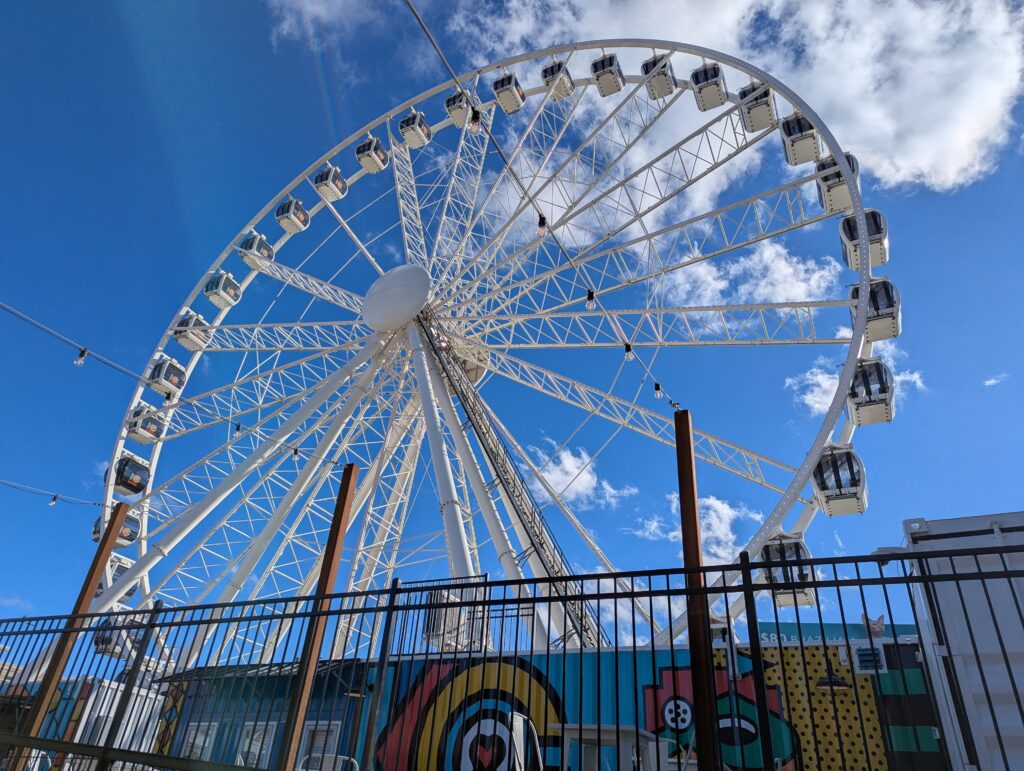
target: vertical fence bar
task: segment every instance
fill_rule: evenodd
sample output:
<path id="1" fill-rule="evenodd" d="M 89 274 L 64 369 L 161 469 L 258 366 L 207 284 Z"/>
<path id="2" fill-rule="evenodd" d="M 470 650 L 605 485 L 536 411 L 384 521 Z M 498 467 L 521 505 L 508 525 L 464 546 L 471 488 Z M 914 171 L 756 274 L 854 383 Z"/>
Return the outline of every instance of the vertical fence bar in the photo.
<path id="1" fill-rule="evenodd" d="M 38 737 L 44 723 L 50 703 L 57 691 L 61 677 L 70 657 L 76 636 L 87 622 L 79 617 L 88 611 L 109 560 L 129 508 L 128 504 L 122 502 L 115 505 L 98 545 L 70 618 L 64 620 L 65 628 L 61 630 L 53 650 L 49 652 L 49 661 L 32 706 L 24 733 L 30 737 Z M 24 771 L 31 752 L 26 748 L 18 748 L 15 753 L 8 771 Z M 45 642 L 38 655 L 43 657 L 47 655 Z"/>
<path id="2" fill-rule="evenodd" d="M 770 714 L 768 706 L 763 656 L 758 628 L 755 592 L 749 554 L 745 550 L 739 555 L 742 574 L 742 586 L 749 641 L 758 725 L 759 744 L 763 769 L 773 769 L 775 765 L 772 743 Z M 780 664 L 785 667 L 785 662 L 780 656 Z"/>
<path id="3" fill-rule="evenodd" d="M 701 541 L 698 517 L 698 500 L 693 442 L 692 418 L 688 410 L 676 410 L 674 417 L 684 567 L 692 570 L 686 574 L 686 601 L 693 690 L 694 695 L 696 744 L 700 771 L 713 771 L 720 768 L 717 734 L 717 711 L 715 695 L 714 664 L 710 635 L 708 598 L 705 592 L 704 574 L 700 569 L 702 565 Z"/>
<path id="4" fill-rule="evenodd" d="M 148 616 L 143 634 L 139 642 L 130 668 L 122 686 L 122 690 L 109 725 L 103 746 L 103 750 L 96 765 L 96 771 L 109 771 L 112 762 L 109 758 L 109 751 L 114 748 L 130 704 L 132 700 L 142 667 L 157 626 L 157 620 L 162 608 L 162 601 L 156 600 Z"/>
<path id="5" fill-rule="evenodd" d="M 330 599 L 325 596 L 333 590 L 341 548 L 341 543 L 349 521 L 351 505 L 359 470 L 355 464 L 350 463 L 345 466 L 327 541 L 324 549 L 316 592 L 317 597 L 310 605 L 310 616 L 301 653 L 300 663 L 279 754 L 279 768 L 285 770 L 294 768 L 303 730 L 304 718 L 308 708 L 330 607 Z"/>
<path id="6" fill-rule="evenodd" d="M 359 769 L 370 769 L 372 761 L 380 704 L 382 699 L 391 643 L 392 628 L 400 583 L 399 578 L 393 578 L 389 593 L 382 630 L 378 659 L 376 665 L 376 673 L 370 707 L 367 714 L 366 730 L 363 739 L 364 744 Z"/>

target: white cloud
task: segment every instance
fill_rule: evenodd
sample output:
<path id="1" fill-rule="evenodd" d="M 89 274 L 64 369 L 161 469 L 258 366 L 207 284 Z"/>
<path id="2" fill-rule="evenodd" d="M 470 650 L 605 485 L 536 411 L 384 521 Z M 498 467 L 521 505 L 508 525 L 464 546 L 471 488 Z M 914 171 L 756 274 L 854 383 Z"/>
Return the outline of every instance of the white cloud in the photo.
<path id="1" fill-rule="evenodd" d="M 727 501 L 713 496 L 706 496 L 699 499 L 700 523 L 703 555 L 705 564 L 719 564 L 734 562 L 741 547 L 734 529 L 735 524 L 744 520 L 758 522 L 762 519 L 761 513 L 753 510 L 742 504 L 734 505 Z"/>
<path id="2" fill-rule="evenodd" d="M 992 387 L 1001 384 L 1010 377 L 1007 373 L 1000 373 L 998 374 L 987 378 L 982 381 L 983 386 L 988 387 Z"/>
<path id="3" fill-rule="evenodd" d="M 386 0 L 382 3 L 363 3 L 356 0 L 265 0 L 274 18 L 272 40 L 288 39 L 305 41 L 313 50 L 318 50 L 326 38 L 348 39 L 363 28 L 379 26 L 391 16 L 385 12 L 385 6 L 394 5 L 393 11 L 397 12 L 400 8 L 390 0 Z"/>
<path id="4" fill-rule="evenodd" d="M 774 303 L 826 298 L 835 294 L 842 268 L 836 260 L 827 256 L 819 260 L 801 257 L 791 253 L 781 242 L 765 241 L 759 243 L 746 254 L 731 263 L 721 264 L 710 261 L 699 262 L 668 274 L 664 280 L 666 298 L 670 303 L 687 306 L 714 305 L 728 303 Z"/>
<path id="5" fill-rule="evenodd" d="M 838 384 L 838 370 L 834 367 L 828 368 L 829 360 L 820 358 L 810 369 L 798 375 L 786 378 L 784 384 L 786 388 L 794 392 L 794 399 L 805 407 L 811 415 L 824 415 L 832 401 Z"/>
<path id="6" fill-rule="evenodd" d="M 616 508 L 622 500 L 638 493 L 637 488 L 628 485 L 618 489 L 604 479 L 598 477 L 594 460 L 584 448 L 577 448 L 576 452 L 566 447 L 556 449 L 553 453 L 531 445 L 530 450 L 535 456 L 536 465 L 547 483 L 565 503 L 581 508 L 597 507 Z M 549 500 L 546 489 L 532 476 L 529 483 L 533 494 L 541 501 Z"/>
<path id="7" fill-rule="evenodd" d="M 846 556 L 846 549 L 845 544 L 838 531 L 833 529 L 833 538 L 835 549 L 834 556 Z"/>
<path id="8" fill-rule="evenodd" d="M 512 0 L 504 5 L 462 1 L 447 23 L 453 39 L 466 41 L 465 55 L 476 65 L 513 53 L 572 40 L 648 36 L 655 39 L 682 40 L 733 53 L 758 63 L 795 89 L 824 119 L 842 143 L 857 155 L 863 167 L 887 185 L 921 184 L 937 189 L 950 189 L 972 182 L 992 169 L 997 155 L 1011 137 L 1012 109 L 1021 92 L 1024 63 L 1021 42 L 1023 11 L 1009 0 L 955 0 L 926 3 L 910 0 L 842 0 L 835 2 L 796 0 L 721 0 L 709 14 L 706 4 L 693 1 L 669 4 L 656 0 L 589 0 L 585 3 Z"/>
<path id="9" fill-rule="evenodd" d="M 794 401 L 806 407 L 811 416 L 824 415 L 827 411 L 838 385 L 839 361 L 820 356 L 807 371 L 785 379 L 784 387 L 793 392 Z M 886 340 L 873 344 L 872 355 L 881 359 L 893 373 L 897 405 L 902 404 L 911 393 L 927 391 L 922 370 L 900 369 L 901 363 L 908 358 L 907 352 L 894 340 Z M 836 338 L 848 337 L 853 333 L 849 327 L 840 327 L 835 330 Z"/>
<path id="10" fill-rule="evenodd" d="M 734 562 L 741 548 L 734 526 L 743 521 L 761 522 L 762 514 L 742 504 L 736 505 L 714 496 L 707 496 L 699 499 L 698 503 L 703 559 L 705 564 L 720 564 Z M 667 543 L 679 543 L 681 538 L 678 520 L 679 500 L 677 492 L 667 495 L 675 519 L 654 514 L 636 519 L 634 527 L 622 528 L 623 532 L 648 541 Z"/>

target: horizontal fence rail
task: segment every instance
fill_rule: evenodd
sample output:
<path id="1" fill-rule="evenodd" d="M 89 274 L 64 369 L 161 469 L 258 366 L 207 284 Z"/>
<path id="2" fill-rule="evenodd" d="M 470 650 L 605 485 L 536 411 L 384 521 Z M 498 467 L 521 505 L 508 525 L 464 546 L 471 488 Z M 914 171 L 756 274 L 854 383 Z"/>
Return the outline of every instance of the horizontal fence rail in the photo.
<path id="1" fill-rule="evenodd" d="M 695 714 L 687 630 L 673 628 L 690 594 L 684 569 L 579 575 L 564 579 L 491 581 L 487 577 L 402 584 L 380 591 L 189 607 L 160 607 L 103 614 L 0 620 L 0 769 L 280 769 L 286 721 L 296 693 L 305 637 L 314 621 L 325 624 L 293 768 L 309 771 L 477 769 L 484 771 L 672 771 L 697 768 L 696 722 L 712 720 L 722 770 L 1022 768 L 1024 756 L 1024 612 L 1024 547 L 997 548 L 820 559 L 752 560 L 744 553 L 737 564 L 703 568 L 706 587 L 694 590 L 710 607 L 716 714 Z M 71 639 L 67 663 L 36 735 L 25 730 L 41 678 L 61 636 Z M 586 611 L 602 632 L 584 648 L 559 625 Z"/>

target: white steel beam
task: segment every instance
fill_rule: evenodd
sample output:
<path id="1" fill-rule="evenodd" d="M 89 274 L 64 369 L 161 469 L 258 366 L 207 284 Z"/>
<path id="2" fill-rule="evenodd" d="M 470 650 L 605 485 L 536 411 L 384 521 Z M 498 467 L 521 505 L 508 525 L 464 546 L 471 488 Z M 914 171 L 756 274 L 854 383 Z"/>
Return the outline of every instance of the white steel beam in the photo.
<path id="1" fill-rule="evenodd" d="M 426 352 L 418 327 L 411 323 L 407 329 L 407 337 L 412 353 L 422 404 L 428 441 L 439 494 L 441 511 L 449 552 L 449 562 L 453 579 L 472 576 L 472 562 L 450 461 L 443 434 L 437 402 L 430 379 Z"/>
<path id="2" fill-rule="evenodd" d="M 200 501 L 191 506 L 179 516 L 159 541 L 151 542 L 150 549 L 122 574 L 92 605 L 92 612 L 105 612 L 113 606 L 124 592 L 165 557 L 203 521 L 209 513 L 233 491 L 250 472 L 284 448 L 290 435 L 325 402 L 333 396 L 342 383 L 351 378 L 356 370 L 378 352 L 383 341 L 376 337 L 363 351 L 352 359 L 347 366 L 330 376 L 312 396 L 281 424 L 265 443 L 243 460 Z"/>

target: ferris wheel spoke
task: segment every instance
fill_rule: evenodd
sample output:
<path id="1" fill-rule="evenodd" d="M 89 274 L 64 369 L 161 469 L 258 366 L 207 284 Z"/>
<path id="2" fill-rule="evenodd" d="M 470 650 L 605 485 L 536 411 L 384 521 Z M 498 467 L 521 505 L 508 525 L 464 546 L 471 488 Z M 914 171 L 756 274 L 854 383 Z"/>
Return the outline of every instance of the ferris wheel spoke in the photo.
<path id="1" fill-rule="evenodd" d="M 668 416 L 639 406 L 632 402 L 496 350 L 491 350 L 484 366 L 490 371 L 560 401 L 667 445 L 675 447 L 673 422 Z M 785 481 L 797 471 L 793 467 L 720 438 L 699 430 L 694 432 L 695 456 L 702 460 L 776 492 L 785 491 Z"/>
<path id="2" fill-rule="evenodd" d="M 401 225 L 407 263 L 416 263 L 429 270 L 429 258 L 427 251 L 415 178 L 408 145 L 403 142 L 396 143 L 389 129 L 389 136 L 391 143 L 395 184 Z"/>
<path id="3" fill-rule="evenodd" d="M 821 311 L 841 309 L 846 312 L 838 322 L 845 322 L 852 304 L 847 300 L 823 300 L 810 302 L 751 304 L 640 309 L 619 309 L 474 317 L 475 321 L 495 323 L 494 329 L 484 337 L 486 346 L 504 349 L 555 348 L 621 348 L 625 340 L 633 347 L 663 347 L 720 345 L 729 346 L 795 344 L 850 344 L 851 336 L 833 334 L 819 337 L 815 316 Z"/>
<path id="4" fill-rule="evenodd" d="M 275 261 L 250 256 L 258 271 L 279 281 L 314 297 L 350 311 L 358 316 L 362 310 L 363 298 L 353 292 Z"/>
<path id="5" fill-rule="evenodd" d="M 231 601 L 245 582 L 251 580 L 256 566 L 287 518 L 291 515 L 293 524 L 281 548 L 285 557 L 277 553 L 267 569 L 272 584 L 269 593 L 264 588 L 260 598 L 283 596 L 293 592 L 296 583 L 303 580 L 310 562 L 318 558 L 330 520 L 331 495 L 321 493 L 325 482 L 337 476 L 337 466 L 343 453 L 350 454 L 355 443 L 365 442 L 369 423 L 365 418 L 372 402 L 359 400 L 358 382 L 344 398 L 342 406 L 333 414 L 329 427 L 320 433 L 315 447 L 297 458 L 303 461 L 302 469 L 296 462 L 294 472 L 286 474 L 281 464 L 287 456 L 280 457 L 253 488 L 268 487 L 262 504 L 253 512 L 249 507 L 255 497 L 252 490 L 211 529 L 203 541 L 181 559 L 153 591 L 165 599 L 193 602 L 203 601 L 213 589 L 221 588 L 217 603 Z M 369 389 L 368 396 L 378 391 L 383 383 L 369 384 L 375 373 L 368 369 L 359 380 Z M 347 425 L 348 429 L 339 441 L 342 428 Z"/>
<path id="6" fill-rule="evenodd" d="M 525 305 L 530 311 L 555 312 L 587 299 L 589 291 L 597 297 L 662 276 L 706 260 L 722 256 L 798 229 L 810 226 L 834 216 L 806 202 L 819 175 L 804 177 L 703 214 L 664 226 L 649 234 L 612 244 L 613 234 L 603 237 L 575 256 L 571 262 L 553 266 L 506 286 L 505 305 Z M 480 297 L 461 304 L 468 309 L 480 303 Z"/>
<path id="7" fill-rule="evenodd" d="M 558 217 L 550 229 L 557 237 L 565 236 L 577 249 L 592 250 L 646 218 L 698 182 L 771 134 L 771 129 L 751 134 L 745 130 L 738 111 L 739 105 L 734 105 L 648 162 L 592 197 L 580 200 Z M 531 270 L 537 272 L 571 269 L 578 261 L 579 254 L 567 262 L 559 249 L 548 248 L 542 244 L 543 238 L 535 238 L 502 260 L 499 266 L 517 265 L 528 251 L 531 258 Z M 512 280 L 512 275 L 521 271 L 506 271 L 506 283 Z"/>
<path id="8" fill-rule="evenodd" d="M 199 429 L 228 422 L 270 405 L 275 405 L 308 392 L 329 377 L 344 361 L 335 361 L 334 355 L 341 351 L 327 352 L 320 351 L 309 356 L 284 362 L 256 374 L 240 378 L 233 382 L 190 398 L 159 407 L 156 412 L 167 416 L 167 430 L 160 441 L 166 441 Z"/>
<path id="9" fill-rule="evenodd" d="M 475 237 L 483 244 L 490 240 L 506 236 L 522 214 L 530 205 L 528 198 L 536 194 L 533 189 L 568 129 L 586 91 L 586 86 L 569 98 L 557 102 L 550 100 L 550 91 L 545 91 L 543 99 L 524 128 L 497 177 L 479 204 L 461 236 L 453 255 L 472 254 L 474 259 L 456 262 L 457 273 L 441 291 L 449 291 L 452 286 L 465 284 L 464 277 L 467 273 L 486 274 L 489 263 L 485 250 L 469 241 Z M 486 134 L 494 135 L 485 122 Z"/>
<path id="10" fill-rule="evenodd" d="M 378 274 L 382 275 L 384 271 L 367 247 L 352 229 L 349 223 L 338 211 L 331 201 L 321 197 L 320 200 L 331 213 L 337 221 L 342 230 L 346 233 L 357 249 L 358 253 L 362 255 Z M 316 191 L 317 190 L 307 175 L 306 179 L 307 183 Z"/>
<path id="11" fill-rule="evenodd" d="M 230 602 L 254 570 L 301 496 L 312 490 L 304 508 L 294 520 L 291 536 L 281 541 L 281 551 L 291 549 L 293 562 L 298 564 L 303 559 L 293 552 L 301 550 L 306 559 L 317 559 L 323 545 L 314 537 L 308 542 L 303 538 L 294 538 L 296 530 L 306 537 L 315 536 L 316 527 L 305 520 L 304 514 L 311 511 L 320 490 L 329 477 L 330 470 L 348 449 L 352 441 L 366 431 L 365 416 L 371 405 L 371 382 L 376 374 L 373 369 L 367 369 L 351 387 L 342 406 L 334 416 L 287 491 L 278 503 L 273 513 L 247 547 L 237 565 L 237 569 L 230 575 L 216 602 Z M 286 577 L 293 580 L 300 572 L 299 583 L 307 576 L 303 570 Z M 270 564 L 270 570 L 279 564 L 280 552 Z M 378 390 L 383 383 L 378 382 L 373 390 Z M 279 582 L 287 576 L 278 576 Z M 276 591 L 270 596 L 279 596 Z"/>
<path id="12" fill-rule="evenodd" d="M 321 351 L 350 350 L 364 344 L 373 333 L 363 322 L 356 320 L 345 321 L 292 323 L 268 323 L 225 325 L 211 325 L 203 329 L 209 334 L 209 341 L 204 348 L 204 352 L 287 351 Z"/>
<path id="13" fill-rule="evenodd" d="M 667 100 L 650 100 L 644 89 L 653 72 L 635 84 L 625 97 L 618 102 L 532 193 L 535 198 L 543 196 L 551 186 L 559 187 L 559 191 L 551 191 L 550 195 L 559 195 L 558 209 L 570 209 L 584 199 L 613 171 L 616 166 L 672 106 L 686 89 L 680 89 Z M 484 243 L 478 252 L 488 255 L 487 265 L 510 263 L 512 258 L 497 260 L 510 226 L 530 207 L 524 199 L 504 226 Z M 486 272 L 479 271 L 476 280 L 464 282 L 460 289 L 463 294 L 474 289 L 489 277 Z M 538 240 L 520 250 L 527 251 L 539 247 Z M 456 277 L 461 279 L 469 265 Z M 565 133 L 564 128 L 559 135 L 559 140 Z M 549 156 L 557 145 L 552 145 Z"/>
<path id="14" fill-rule="evenodd" d="M 262 464 L 280 454 L 292 437 L 322 405 L 335 396 L 338 388 L 353 377 L 358 369 L 373 357 L 387 357 L 393 346 L 393 338 L 386 342 L 378 341 L 368 346 L 347 365 L 331 375 L 315 393 L 293 411 L 258 449 L 242 459 L 199 501 L 189 506 L 173 519 L 173 523 L 162 532 L 159 541 L 150 541 L 148 550 L 111 585 L 94 603 L 95 612 L 105 612 L 143 575 L 147 574 L 198 527 L 217 506 L 231 496 L 241 483 Z"/>
<path id="15" fill-rule="evenodd" d="M 435 284 L 443 289 L 467 261 L 467 255 L 472 253 L 469 242 L 475 209 L 489 146 L 488 134 L 494 114 L 492 110 L 483 110 L 479 119 L 483 130 L 471 131 L 468 123 L 463 129 L 441 206 L 440 219 L 437 226 L 432 254 L 435 260 Z"/>
<path id="16" fill-rule="evenodd" d="M 619 572 L 598 544 L 591 531 L 579 519 L 533 461 L 529 453 L 523 448 L 489 405 L 486 406 L 491 420 L 513 449 L 532 477 L 543 490 L 553 504 L 557 507 L 604 569 L 611 573 Z M 637 598 L 633 603 L 638 614 L 657 631 L 661 628 L 653 618 L 644 602 Z M 624 591 L 630 591 L 629 583 L 623 579 L 618 579 L 617 586 Z"/>

